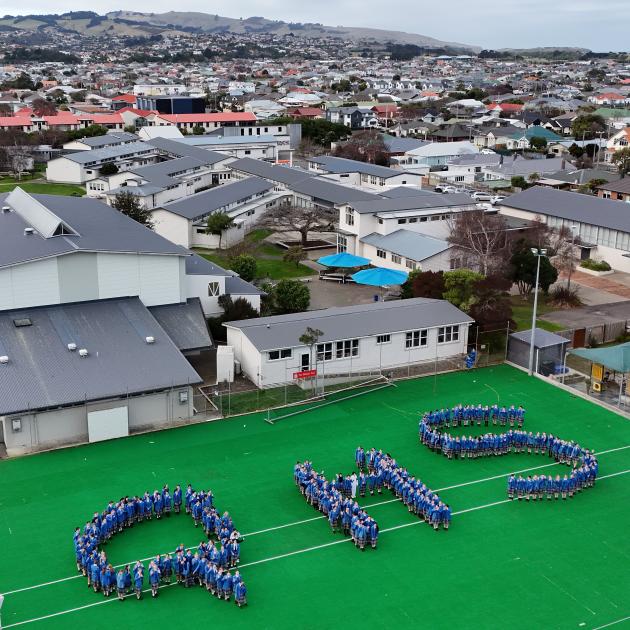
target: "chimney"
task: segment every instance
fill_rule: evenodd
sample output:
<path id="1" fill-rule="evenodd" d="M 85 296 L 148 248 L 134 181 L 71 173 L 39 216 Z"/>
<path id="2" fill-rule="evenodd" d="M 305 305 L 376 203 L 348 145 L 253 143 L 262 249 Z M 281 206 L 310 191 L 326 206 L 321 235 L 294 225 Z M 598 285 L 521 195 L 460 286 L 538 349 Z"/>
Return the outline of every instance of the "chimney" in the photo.
<path id="1" fill-rule="evenodd" d="M 561 170 L 565 170 L 566 165 L 566 161 L 563 157 L 561 164 Z"/>
<path id="2" fill-rule="evenodd" d="M 502 153 L 500 156 L 499 162 L 499 166 L 502 166 L 504 162 L 504 156 Z"/>

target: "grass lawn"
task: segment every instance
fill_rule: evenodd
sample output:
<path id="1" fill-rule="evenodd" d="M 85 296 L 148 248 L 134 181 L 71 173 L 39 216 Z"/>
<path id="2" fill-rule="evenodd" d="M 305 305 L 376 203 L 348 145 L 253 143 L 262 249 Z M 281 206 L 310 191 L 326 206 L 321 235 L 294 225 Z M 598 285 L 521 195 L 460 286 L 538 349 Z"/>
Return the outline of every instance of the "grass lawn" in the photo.
<path id="1" fill-rule="evenodd" d="M 533 296 L 524 301 L 522 297 L 517 295 L 511 297 L 513 313 L 513 318 L 517 325 L 517 330 L 521 331 L 531 329 L 531 324 L 533 308 Z M 557 309 L 551 305 L 547 304 L 543 295 L 539 293 L 539 298 L 537 308 L 537 327 L 552 332 L 563 330 L 566 327 L 540 319 L 540 316 Z"/>
<path id="2" fill-rule="evenodd" d="M 212 626 L 235 629 L 336 629 L 353 618 L 364 628 L 511 630 L 593 630 L 615 624 L 621 629 L 630 612 L 630 539 L 626 530 L 630 515 L 630 421 L 507 365 L 408 381 L 269 424 L 258 414 L 0 461 L 0 592 L 4 593 L 3 628 L 63 629 L 164 628 L 184 618 L 188 628 Z M 213 490 L 218 510 L 228 510 L 245 538 L 241 548 L 241 573 L 247 585 L 249 605 L 243 609 L 215 599 L 202 589 L 163 585 L 156 599 L 118 601 L 90 591 L 76 570 L 71 533 L 112 499 L 161 488 L 165 483 Z M 595 486 L 566 501 L 508 502 L 505 478 L 514 470 L 526 474 L 564 474 L 568 469 L 544 455 L 524 454 L 451 461 L 422 447 L 417 440 L 418 412 L 461 403 L 523 405 L 527 408 L 526 429 L 570 438 L 599 453 L 599 478 Z M 294 461 L 308 459 L 328 476 L 354 469 L 354 450 L 359 445 L 384 449 L 437 492 L 453 509 L 451 530 L 435 532 L 408 512 L 389 491 L 360 501 L 381 526 L 378 549 L 360 552 L 308 505 L 293 483 Z M 178 543 L 196 547 L 205 536 L 186 514 L 139 524 L 114 537 L 104 549 L 115 566 L 173 550 Z M 465 433 L 486 432 L 476 426 Z"/>
<path id="3" fill-rule="evenodd" d="M 26 181 L 16 182 L 7 182 L 4 180 L 0 180 L 0 193 L 4 193 L 12 191 L 16 186 L 20 186 L 26 193 L 41 194 L 84 196 L 86 192 L 84 188 L 76 185 L 59 183 L 37 182 L 30 182 Z"/>
<path id="4" fill-rule="evenodd" d="M 303 264 L 296 265 L 294 263 L 286 262 L 282 258 L 286 250 L 276 245 L 264 242 L 265 238 L 271 234 L 271 230 L 257 229 L 247 234 L 245 238 L 251 248 L 250 254 L 257 259 L 257 270 L 256 279 L 263 279 L 278 280 L 292 278 L 298 278 L 312 275 L 317 272 Z M 203 257 L 226 269 L 230 268 L 229 256 L 225 250 L 212 250 L 197 248 L 196 252 Z"/>

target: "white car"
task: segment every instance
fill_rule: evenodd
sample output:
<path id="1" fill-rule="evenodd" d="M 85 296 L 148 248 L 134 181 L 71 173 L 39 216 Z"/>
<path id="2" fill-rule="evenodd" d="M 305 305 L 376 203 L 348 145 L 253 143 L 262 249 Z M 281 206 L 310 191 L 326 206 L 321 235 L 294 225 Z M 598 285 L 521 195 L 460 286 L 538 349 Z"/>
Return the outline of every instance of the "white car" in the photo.
<path id="1" fill-rule="evenodd" d="M 440 192 L 445 194 L 448 193 L 455 193 L 459 192 L 457 187 L 450 185 L 444 185 L 440 186 L 436 186 L 435 190 L 437 191 L 435 192 Z"/>
<path id="2" fill-rule="evenodd" d="M 470 196 L 476 201 L 491 201 L 493 196 L 488 192 L 476 191 Z"/>
<path id="3" fill-rule="evenodd" d="M 505 196 L 499 195 L 493 195 L 490 201 L 492 205 L 497 205 L 495 204 L 500 203 L 505 200 Z"/>

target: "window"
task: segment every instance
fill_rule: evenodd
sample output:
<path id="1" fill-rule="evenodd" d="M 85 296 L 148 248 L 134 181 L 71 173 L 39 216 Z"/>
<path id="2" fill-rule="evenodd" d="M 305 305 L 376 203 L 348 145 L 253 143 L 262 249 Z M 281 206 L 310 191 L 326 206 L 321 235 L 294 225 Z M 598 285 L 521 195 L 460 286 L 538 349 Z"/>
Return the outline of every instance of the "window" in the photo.
<path id="1" fill-rule="evenodd" d="M 347 208 L 346 211 L 345 217 L 345 221 L 347 225 L 352 226 L 354 225 L 354 212 L 351 208 Z"/>
<path id="2" fill-rule="evenodd" d="M 245 155 L 249 155 L 251 154 L 251 150 L 246 150 L 244 151 Z"/>
<path id="3" fill-rule="evenodd" d="M 382 335 L 378 335 L 376 339 L 376 343 L 379 344 L 383 344 L 392 342 L 391 341 L 391 335 L 389 334 L 386 334 Z"/>
<path id="4" fill-rule="evenodd" d="M 392 254 L 391 257 L 392 262 L 394 263 L 401 264 L 401 256 L 394 254 Z"/>
<path id="5" fill-rule="evenodd" d="M 428 221 L 428 217 L 424 216 L 423 216 L 421 217 L 420 218 L 420 222 L 426 222 Z"/>
<path id="6" fill-rule="evenodd" d="M 379 249 L 378 248 L 376 253 L 378 258 L 379 257 L 385 259 L 386 257 L 386 252 L 383 250 Z"/>
<path id="7" fill-rule="evenodd" d="M 219 296 L 220 294 L 220 287 L 219 282 L 213 281 L 208 284 L 208 296 Z"/>
<path id="8" fill-rule="evenodd" d="M 431 221 L 439 221 L 440 219 L 440 215 L 432 215 L 431 217 Z"/>
<path id="9" fill-rule="evenodd" d="M 332 349 L 333 345 L 332 342 L 317 344 L 317 361 L 328 361 L 332 360 Z"/>
<path id="10" fill-rule="evenodd" d="M 338 234 L 338 244 L 337 248 L 339 253 L 348 251 L 347 250 L 347 239 L 345 236 L 341 235 Z"/>
<path id="11" fill-rule="evenodd" d="M 454 342 L 459 340 L 459 326 L 447 326 L 438 328 L 438 343 L 445 343 Z"/>
<path id="12" fill-rule="evenodd" d="M 397 221 L 398 224 L 405 224 L 407 223 L 407 219 L 405 218 L 399 218 Z"/>
<path id="13" fill-rule="evenodd" d="M 415 223 L 419 220 L 418 219 L 417 217 L 412 217 L 408 219 L 409 224 L 410 223 Z"/>
<path id="14" fill-rule="evenodd" d="M 378 224 L 381 225 L 383 224 L 383 219 L 381 218 L 378 219 Z"/>
<path id="15" fill-rule="evenodd" d="M 405 346 L 407 349 L 411 348 L 427 346 L 428 332 L 427 328 L 422 330 L 411 331 L 406 333 L 405 342 Z"/>
<path id="16" fill-rule="evenodd" d="M 464 182 L 465 178 L 465 176 L 463 175 L 457 175 L 459 176 L 455 176 L 455 182 Z"/>
<path id="17" fill-rule="evenodd" d="M 450 270 L 453 270 L 458 269 L 462 267 L 462 262 L 461 258 L 456 257 L 458 258 L 451 258 L 450 261 Z"/>
<path id="18" fill-rule="evenodd" d="M 359 339 L 354 339 L 352 340 L 348 340 L 336 342 L 336 358 L 343 358 L 354 357 L 358 356 L 358 351 Z"/>
<path id="19" fill-rule="evenodd" d="M 269 352 L 269 360 L 272 361 L 282 359 L 288 359 L 292 357 L 292 351 L 289 347 L 284 349 L 274 350 Z"/>
<path id="20" fill-rule="evenodd" d="M 411 270 L 415 270 L 416 268 L 416 262 L 412 260 L 406 259 L 406 263 L 405 264 L 407 268 Z"/>

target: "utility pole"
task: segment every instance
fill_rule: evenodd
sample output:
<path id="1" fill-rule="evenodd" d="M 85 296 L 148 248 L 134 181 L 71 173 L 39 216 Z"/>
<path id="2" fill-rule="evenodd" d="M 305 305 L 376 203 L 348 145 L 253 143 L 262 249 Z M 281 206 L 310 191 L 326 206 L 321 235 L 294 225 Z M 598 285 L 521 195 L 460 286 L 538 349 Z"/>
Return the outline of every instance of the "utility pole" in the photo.
<path id="1" fill-rule="evenodd" d="M 534 352 L 535 339 L 536 320 L 538 297 L 539 274 L 540 270 L 540 261 L 542 257 L 546 257 L 547 251 L 546 249 L 531 248 L 531 251 L 537 259 L 537 265 L 534 292 L 534 302 L 532 316 L 532 322 L 530 342 L 529 365 L 528 373 L 531 377 L 533 374 Z"/>

